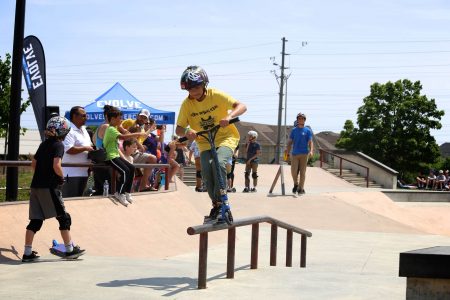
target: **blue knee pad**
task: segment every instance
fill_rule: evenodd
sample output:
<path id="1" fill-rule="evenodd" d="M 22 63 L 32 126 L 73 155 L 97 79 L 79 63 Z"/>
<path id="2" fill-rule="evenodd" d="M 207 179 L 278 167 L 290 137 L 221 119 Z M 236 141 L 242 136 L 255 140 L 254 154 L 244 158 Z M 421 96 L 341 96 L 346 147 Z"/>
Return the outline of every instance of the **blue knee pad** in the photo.
<path id="1" fill-rule="evenodd" d="M 250 172 L 245 172 L 244 175 L 245 175 L 245 179 L 249 179 L 250 177 Z"/>
<path id="2" fill-rule="evenodd" d="M 201 171 L 196 171 L 196 178 L 202 178 L 201 173 Z"/>
<path id="3" fill-rule="evenodd" d="M 26 229 L 34 232 L 35 233 L 40 230 L 43 224 L 43 220 L 35 219 L 31 219 Z"/>
<path id="4" fill-rule="evenodd" d="M 252 172 L 252 178 L 254 179 L 258 178 L 257 173 L 258 172 Z"/>
<path id="5" fill-rule="evenodd" d="M 59 230 L 70 230 L 71 222 L 71 217 L 69 213 L 64 213 L 66 214 L 56 217 L 57 221 L 58 219 L 59 225 L 60 225 Z"/>

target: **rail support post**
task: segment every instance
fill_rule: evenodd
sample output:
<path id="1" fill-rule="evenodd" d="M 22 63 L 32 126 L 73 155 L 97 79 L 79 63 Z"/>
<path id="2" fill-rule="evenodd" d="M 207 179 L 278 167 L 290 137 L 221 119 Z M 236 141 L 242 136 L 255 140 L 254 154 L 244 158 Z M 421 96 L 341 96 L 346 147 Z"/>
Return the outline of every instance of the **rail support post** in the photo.
<path id="1" fill-rule="evenodd" d="M 286 247 L 286 267 L 292 267 L 292 255 L 293 237 L 293 231 L 290 229 L 287 230 Z"/>
<path id="2" fill-rule="evenodd" d="M 257 269 L 258 261 L 258 249 L 259 229 L 259 223 L 254 223 L 256 224 L 252 224 L 252 233 L 251 252 L 251 269 Z"/>
<path id="3" fill-rule="evenodd" d="M 198 289 L 205 289 L 206 287 L 207 267 L 207 263 L 208 241 L 208 233 L 206 232 L 200 234 L 199 249 L 199 258 L 198 279 Z"/>
<path id="4" fill-rule="evenodd" d="M 235 255 L 235 244 L 236 232 L 236 228 L 232 228 L 228 229 L 228 237 L 227 266 L 227 278 L 234 278 Z"/>
<path id="5" fill-rule="evenodd" d="M 301 237 L 301 245 L 300 262 L 300 267 L 305 268 L 306 266 L 306 256 L 307 240 L 307 236 L 304 234 L 302 234 Z"/>
<path id="6" fill-rule="evenodd" d="M 271 234 L 270 253 L 270 266 L 276 266 L 277 256 L 277 230 L 278 226 L 274 224 L 272 224 L 271 227 Z"/>

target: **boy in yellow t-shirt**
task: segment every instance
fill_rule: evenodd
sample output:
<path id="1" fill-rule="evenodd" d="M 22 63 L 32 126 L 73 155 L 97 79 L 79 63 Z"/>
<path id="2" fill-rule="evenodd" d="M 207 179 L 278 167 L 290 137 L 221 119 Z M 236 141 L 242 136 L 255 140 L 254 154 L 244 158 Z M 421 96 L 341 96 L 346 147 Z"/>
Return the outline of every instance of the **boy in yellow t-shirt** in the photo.
<path id="1" fill-rule="evenodd" d="M 220 187 L 216 179 L 215 169 L 211 155 L 209 143 L 202 137 L 197 137 L 196 132 L 208 129 L 218 124 L 222 127 L 217 133 L 215 140 L 222 178 L 226 180 L 226 165 L 233 155 L 233 151 L 239 143 L 239 133 L 234 124 L 229 125 L 230 120 L 241 115 L 247 110 L 246 105 L 238 101 L 229 95 L 216 89 L 207 88 L 209 81 L 207 74 L 200 66 L 190 66 L 182 73 L 180 84 L 182 89 L 187 90 L 189 94 L 182 103 L 177 120 L 176 134 L 180 136 L 185 136 L 191 141 L 196 140 L 200 151 L 201 167 L 201 173 L 206 185 L 209 197 L 212 201 L 213 205 L 209 218 L 214 220 L 218 216 L 220 205 Z"/>

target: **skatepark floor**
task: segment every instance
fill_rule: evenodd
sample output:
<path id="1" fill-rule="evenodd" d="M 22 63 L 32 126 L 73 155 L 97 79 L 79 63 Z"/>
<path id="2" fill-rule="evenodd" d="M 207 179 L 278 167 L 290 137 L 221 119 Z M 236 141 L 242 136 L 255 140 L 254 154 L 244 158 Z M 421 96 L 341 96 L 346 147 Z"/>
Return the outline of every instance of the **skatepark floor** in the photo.
<path id="1" fill-rule="evenodd" d="M 267 215 L 312 232 L 312 237 L 308 239 L 306 268 L 300 268 L 300 237 L 294 234 L 293 267 L 285 267 L 285 231 L 279 228 L 277 266 L 269 266 L 270 224 L 260 225 L 258 269 L 250 270 L 251 227 L 236 228 L 235 279 L 226 279 L 226 230 L 209 233 L 207 289 L 197 290 L 198 262 L 198 236 L 189 236 L 186 232 L 187 227 L 200 224 L 210 205 L 206 193 L 198 193 L 178 181 L 171 191 L 162 193 L 148 193 L 134 196 L 135 204 L 125 207 L 108 198 L 88 198 L 67 200 L 66 205 L 73 218 L 72 233 L 74 241 L 87 250 L 87 254 L 75 261 L 61 260 L 48 252 L 52 239 L 59 238 L 57 221 L 47 220 L 36 236 L 34 246 L 41 256 L 39 261 L 32 263 L 22 263 L 23 243 L 28 211 L 27 203 L 0 204 L 0 299 L 210 299 L 255 299 L 263 297 L 271 299 L 405 299 L 406 278 L 398 277 L 399 252 L 429 247 L 450 245 L 450 203 L 394 203 L 377 189 L 367 189 L 354 186 L 318 168 L 307 168 L 306 195 L 294 197 L 291 193 L 292 185 L 288 167 L 284 167 L 286 195 L 282 197 L 280 179 L 272 194 L 268 193 L 279 166 L 260 165 L 258 191 L 254 193 L 243 193 L 243 165 L 236 165 L 236 187 L 238 192 L 229 195 L 235 219 L 261 215 Z"/>

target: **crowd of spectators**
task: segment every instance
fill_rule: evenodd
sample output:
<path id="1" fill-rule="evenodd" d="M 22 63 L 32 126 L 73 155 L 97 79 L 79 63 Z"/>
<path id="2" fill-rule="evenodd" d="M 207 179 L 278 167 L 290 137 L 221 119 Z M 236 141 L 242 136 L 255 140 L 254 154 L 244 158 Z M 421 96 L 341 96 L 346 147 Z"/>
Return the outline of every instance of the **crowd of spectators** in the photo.
<path id="1" fill-rule="evenodd" d="M 398 179 L 398 188 L 413 189 L 428 190 L 445 191 L 449 191 L 450 179 L 450 175 L 449 170 L 444 170 L 446 171 L 441 170 L 437 171 L 432 169 L 431 168 L 429 172 L 426 176 L 421 170 L 418 174 L 416 178 L 416 182 L 412 184 L 405 184 L 403 180 Z"/>
<path id="2" fill-rule="evenodd" d="M 201 172 L 201 163 L 198 148 L 195 141 L 191 144 L 178 142 L 178 136 L 174 135 L 169 143 L 164 142 L 166 129 L 166 125 L 158 125 L 145 108 L 139 111 L 135 119 L 120 120 L 113 125 L 110 124 L 110 113 L 115 116 L 118 108 L 108 105 L 104 105 L 104 122 L 93 131 L 89 131 L 86 127 L 87 114 L 82 106 L 74 106 L 70 111 L 70 120 L 73 125 L 63 142 L 65 153 L 63 163 L 92 163 L 88 156 L 89 152 L 100 149 L 105 149 L 108 163 L 108 151 L 104 144 L 105 135 L 109 128 L 114 126 L 115 139 L 112 144 L 116 143 L 120 158 L 126 163 L 133 164 L 169 164 L 169 171 L 165 175 L 165 168 L 150 167 L 144 168 L 135 168 L 132 172 L 133 180 L 131 192 L 155 191 L 161 188 L 163 181 L 174 182 L 174 176 L 178 173 L 181 180 L 183 180 L 185 166 L 195 164 L 196 170 L 196 184 L 195 191 L 200 192 L 206 191 Z M 92 168 L 84 167 L 63 167 L 66 184 L 63 190 L 63 197 L 76 197 L 90 195 L 102 195 L 105 182 L 111 183 L 112 175 L 112 168 L 106 164 L 94 164 Z M 227 176 L 227 192 L 236 192 L 233 186 L 234 172 L 234 165 L 237 154 L 238 146 L 233 156 L 234 161 L 230 162 L 230 167 Z M 123 175 L 118 172 L 118 183 L 120 183 Z M 110 184 L 108 194 L 112 193 Z"/>

